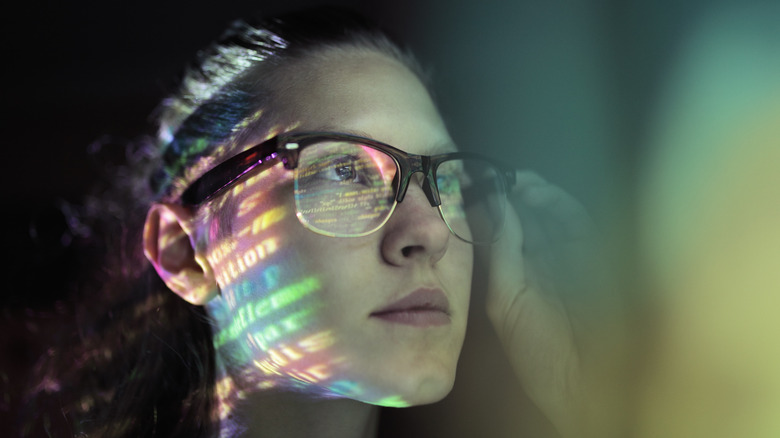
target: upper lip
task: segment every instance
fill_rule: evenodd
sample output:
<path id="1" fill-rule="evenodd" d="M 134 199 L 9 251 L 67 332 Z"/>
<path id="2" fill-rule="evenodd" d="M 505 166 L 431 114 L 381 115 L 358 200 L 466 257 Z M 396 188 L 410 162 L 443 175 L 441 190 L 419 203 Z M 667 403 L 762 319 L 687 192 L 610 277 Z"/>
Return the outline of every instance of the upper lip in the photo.
<path id="1" fill-rule="evenodd" d="M 371 313 L 371 315 L 379 315 L 389 313 L 405 311 L 438 311 L 443 312 L 449 315 L 450 312 L 449 301 L 447 297 L 441 289 L 433 288 L 419 288 L 398 300 Z"/>

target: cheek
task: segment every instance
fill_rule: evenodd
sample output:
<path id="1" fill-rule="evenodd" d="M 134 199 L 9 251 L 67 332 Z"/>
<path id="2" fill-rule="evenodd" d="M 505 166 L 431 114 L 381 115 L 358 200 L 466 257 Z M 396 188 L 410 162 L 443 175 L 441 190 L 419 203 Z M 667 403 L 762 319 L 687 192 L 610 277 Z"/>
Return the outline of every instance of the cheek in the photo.
<path id="1" fill-rule="evenodd" d="M 447 286 L 449 287 L 454 295 L 468 306 L 472 283 L 472 278 L 474 266 L 474 246 L 457 240 L 452 242 L 447 254 L 441 263 L 447 267 L 442 268 L 447 272 L 443 276 Z"/>
<path id="2" fill-rule="evenodd" d="M 218 322 L 214 332 L 214 341 L 218 354 L 235 368 L 242 380 L 237 385 L 241 388 L 266 388 L 310 383 L 310 391 L 324 386 L 330 391 L 367 400 L 379 400 L 390 392 L 406 394 L 414 392 L 398 383 L 417 388 L 419 378 L 416 374 L 402 378 L 393 374 L 399 369 L 421 368 L 420 375 L 448 375 L 457 358 L 468 309 L 472 256 L 472 246 L 453 241 L 440 266 L 443 284 L 452 294 L 453 305 L 460 309 L 456 332 L 424 348 L 417 348 L 417 342 L 396 340 L 397 346 L 364 326 L 366 317 L 381 301 L 384 291 L 379 288 L 397 281 L 397 277 L 386 277 L 380 266 L 379 243 L 373 238 L 340 240 L 317 235 L 305 229 L 296 219 L 291 193 L 275 192 L 239 196 L 230 232 L 211 245 L 207 255 L 221 287 L 221 296 L 209 303 L 209 314 Z M 420 365 L 423 357 L 428 361 L 425 368 Z"/>
<path id="3" fill-rule="evenodd" d="M 281 237 L 274 245 L 259 250 L 265 252 L 264 260 L 252 266 L 246 265 L 246 270 L 242 272 L 240 266 L 236 267 L 237 274 L 234 279 L 230 267 L 227 273 L 231 280 L 210 310 L 218 323 L 214 336 L 214 344 L 219 354 L 241 369 L 241 373 L 247 380 L 242 387 L 256 386 L 269 387 L 280 383 L 279 377 L 285 375 L 300 381 L 315 383 L 328 377 L 328 350 L 333 343 L 332 333 L 320 322 L 323 303 L 321 296 L 322 283 L 318 276 L 294 264 L 286 263 L 290 256 L 285 249 L 284 241 Z M 251 248 L 246 251 L 259 251 Z"/>
<path id="4" fill-rule="evenodd" d="M 285 243 L 293 228 L 291 222 L 295 220 L 294 211 L 273 191 L 266 192 L 256 191 L 245 196 L 238 196 L 234 193 L 229 194 L 235 197 L 229 230 L 223 231 L 217 240 L 213 240 L 207 253 L 207 258 L 213 269 L 218 283 L 223 291 L 227 291 L 239 284 L 248 281 L 258 281 L 258 272 L 279 259 L 279 249 L 290 246 Z M 262 284 L 257 285 L 263 289 Z"/>
<path id="5" fill-rule="evenodd" d="M 219 348 L 248 343 L 252 348 L 267 350 L 284 339 L 293 337 L 305 318 L 304 303 L 310 305 L 310 296 L 318 286 L 316 281 L 302 274 L 295 263 L 291 263 L 290 248 L 296 247 L 295 240 L 300 227 L 283 188 L 264 191 L 248 189 L 262 181 L 250 179 L 232 191 L 234 208 L 230 231 L 210 245 L 207 258 L 212 267 L 222 293 L 210 310 L 220 326 L 215 335 L 215 345 Z"/>
<path id="6" fill-rule="evenodd" d="M 345 275 L 345 263 L 335 260 L 333 255 L 350 258 L 353 252 L 333 249 L 334 240 L 308 231 L 298 222 L 291 204 L 293 198 L 269 194 L 244 196 L 238 204 L 231 233 L 211 246 L 208 256 L 221 288 L 221 295 L 209 305 L 209 313 L 217 321 L 213 340 L 218 354 L 235 368 L 242 377 L 241 388 L 267 388 L 280 385 L 299 385 L 303 382 L 326 385 L 340 367 L 338 358 L 343 357 L 343 339 L 339 312 L 354 301 L 347 299 L 338 291 L 354 291 L 349 275 Z"/>

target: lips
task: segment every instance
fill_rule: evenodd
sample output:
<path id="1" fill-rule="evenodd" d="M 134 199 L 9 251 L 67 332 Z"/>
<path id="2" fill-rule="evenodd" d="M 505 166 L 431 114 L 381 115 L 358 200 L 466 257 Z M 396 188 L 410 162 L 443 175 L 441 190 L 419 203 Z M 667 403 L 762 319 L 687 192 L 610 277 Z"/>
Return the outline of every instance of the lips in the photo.
<path id="1" fill-rule="evenodd" d="M 376 318 L 384 322 L 421 327 L 437 326 L 450 323 L 449 302 L 445 294 L 439 289 L 420 288 L 393 303 L 370 314 L 371 318 Z"/>

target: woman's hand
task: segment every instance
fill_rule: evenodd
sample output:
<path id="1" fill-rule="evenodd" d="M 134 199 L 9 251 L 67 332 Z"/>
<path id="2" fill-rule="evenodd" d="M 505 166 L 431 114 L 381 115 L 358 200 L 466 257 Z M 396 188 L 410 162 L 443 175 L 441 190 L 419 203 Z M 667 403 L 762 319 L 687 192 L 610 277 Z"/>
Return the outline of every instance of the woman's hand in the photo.
<path id="1" fill-rule="evenodd" d="M 519 207 L 508 209 L 504 234 L 490 249 L 487 306 L 488 314 L 508 355 L 515 372 L 528 395 L 547 416 L 564 437 L 608 437 L 621 435 L 624 408 L 623 385 L 626 358 L 622 309 L 610 274 L 592 223 L 584 207 L 561 189 L 548 183 L 532 172 L 517 172 L 517 183 L 509 199 Z"/>

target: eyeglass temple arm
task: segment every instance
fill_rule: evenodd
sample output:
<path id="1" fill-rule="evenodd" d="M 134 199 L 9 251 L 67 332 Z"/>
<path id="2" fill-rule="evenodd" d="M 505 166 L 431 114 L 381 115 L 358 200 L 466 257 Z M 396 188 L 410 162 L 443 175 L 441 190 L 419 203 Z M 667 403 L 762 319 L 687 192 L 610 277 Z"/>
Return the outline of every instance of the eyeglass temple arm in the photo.
<path id="1" fill-rule="evenodd" d="M 276 138 L 272 138 L 220 164 L 199 178 L 184 191 L 180 198 L 184 204 L 193 205 L 198 205 L 214 197 L 245 175 L 259 166 L 266 166 L 274 161 L 278 156 L 276 145 Z M 225 177 L 222 173 L 229 173 L 231 177 Z M 238 168 L 237 173 L 232 169 Z"/>

